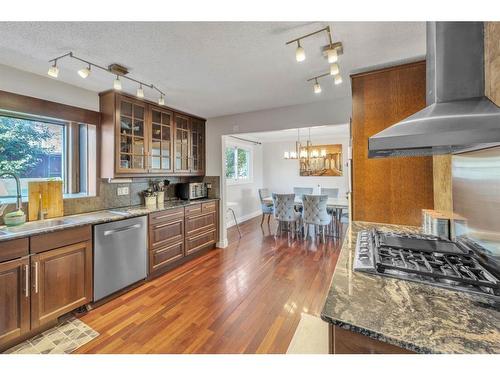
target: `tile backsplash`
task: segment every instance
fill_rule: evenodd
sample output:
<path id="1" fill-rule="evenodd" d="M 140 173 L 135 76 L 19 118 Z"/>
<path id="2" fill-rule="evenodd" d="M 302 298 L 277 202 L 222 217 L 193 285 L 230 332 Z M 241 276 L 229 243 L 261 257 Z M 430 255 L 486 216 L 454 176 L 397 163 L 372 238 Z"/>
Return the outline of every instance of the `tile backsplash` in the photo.
<path id="1" fill-rule="evenodd" d="M 165 195 L 166 199 L 175 199 L 175 184 L 181 182 L 197 182 L 201 181 L 211 183 L 213 188 L 209 190 L 209 198 L 219 198 L 220 190 L 220 176 L 206 176 L 204 177 L 174 177 L 135 179 L 130 183 L 109 183 L 103 179 L 99 185 L 99 195 L 94 197 L 69 198 L 64 200 L 64 215 L 70 215 L 101 210 L 105 209 L 144 204 L 143 199 L 140 193 L 149 187 L 151 181 L 166 179 L 171 182 L 167 189 Z M 118 195 L 118 188 L 129 187 L 129 195 Z M 14 211 L 15 205 L 10 203 L 4 213 Z M 28 207 L 28 203 L 23 203 L 23 210 L 27 213 Z M 3 218 L 0 218 L 0 224 L 3 224 Z"/>

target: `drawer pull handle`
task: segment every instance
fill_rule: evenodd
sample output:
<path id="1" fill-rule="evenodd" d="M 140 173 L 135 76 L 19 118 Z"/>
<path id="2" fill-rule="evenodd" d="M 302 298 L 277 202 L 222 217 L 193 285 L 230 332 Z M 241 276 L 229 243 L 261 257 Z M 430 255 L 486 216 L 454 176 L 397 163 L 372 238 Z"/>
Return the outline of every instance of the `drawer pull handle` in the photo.
<path id="1" fill-rule="evenodd" d="M 178 220 L 167 223 L 156 225 L 155 224 L 154 229 L 158 229 L 178 223 L 182 223 L 183 220 L 181 219 L 182 220 Z"/>
<path id="2" fill-rule="evenodd" d="M 34 275 L 35 281 L 35 293 L 38 293 L 39 286 L 38 283 L 38 262 L 35 262 L 35 277 Z"/>
<path id="3" fill-rule="evenodd" d="M 159 216 L 154 218 L 154 220 L 158 220 L 170 217 L 179 215 L 180 214 L 182 213 L 180 212 L 176 212 L 178 213 L 174 213 L 166 215 Z"/>

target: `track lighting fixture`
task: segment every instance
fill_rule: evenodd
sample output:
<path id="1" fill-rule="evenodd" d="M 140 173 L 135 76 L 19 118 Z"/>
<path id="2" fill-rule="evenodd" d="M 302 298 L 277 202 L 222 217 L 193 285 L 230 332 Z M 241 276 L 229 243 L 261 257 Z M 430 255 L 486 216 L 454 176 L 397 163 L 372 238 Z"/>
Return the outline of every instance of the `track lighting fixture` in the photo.
<path id="1" fill-rule="evenodd" d="M 68 57 L 75 59 L 86 64 L 88 66 L 79 70 L 78 69 L 78 74 L 85 79 L 91 74 L 91 69 L 96 68 L 107 72 L 114 75 L 116 77 L 113 82 L 113 88 L 116 90 L 122 90 L 122 85 L 121 78 L 140 84 L 136 94 L 140 98 L 144 98 L 144 93 L 143 86 L 154 90 L 160 94 L 158 101 L 159 105 L 164 105 L 165 101 L 165 93 L 153 84 L 148 84 L 126 75 L 129 73 L 127 68 L 119 64 L 112 64 L 106 67 L 99 65 L 75 56 L 71 51 L 48 61 L 53 64 L 48 71 L 48 75 L 57 79 L 59 71 L 57 64 L 58 60 Z"/>
<path id="2" fill-rule="evenodd" d="M 336 63 L 334 63 L 330 65 L 330 75 L 331 75 L 335 76 L 339 74 L 340 70 L 339 69 L 339 65 Z"/>
<path id="3" fill-rule="evenodd" d="M 316 94 L 320 94 L 322 91 L 321 87 L 317 80 L 318 79 L 315 79 L 315 83 L 313 87 L 314 93 Z"/>
<path id="4" fill-rule="evenodd" d="M 58 76 L 59 70 L 57 66 L 57 60 L 54 60 L 54 64 L 50 67 L 47 74 L 52 77 L 55 78 L 59 77 Z"/>
<path id="5" fill-rule="evenodd" d="M 334 84 L 337 85 L 341 84 L 342 82 L 342 78 L 338 73 L 336 76 L 335 74 L 334 80 Z"/>
<path id="6" fill-rule="evenodd" d="M 114 89 L 119 91 L 122 90 L 122 84 L 120 80 L 118 75 L 116 75 L 116 77 L 113 83 L 113 85 Z"/>
<path id="7" fill-rule="evenodd" d="M 89 63 L 88 67 L 78 70 L 78 74 L 84 79 L 88 77 L 90 75 L 91 71 L 91 66 Z"/>
<path id="8" fill-rule="evenodd" d="M 298 44 L 296 51 L 296 60 L 297 62 L 301 62 L 305 60 L 306 57 L 305 52 L 305 51 L 302 46 L 301 48 L 300 41 L 301 40 L 297 40 L 297 44 Z"/>
<path id="9" fill-rule="evenodd" d="M 335 63 L 338 61 L 338 57 L 337 50 L 333 48 L 330 48 L 326 50 L 326 53 L 328 61 L 331 64 Z"/>
<path id="10" fill-rule="evenodd" d="M 137 90 L 137 93 L 136 94 L 138 98 L 144 98 L 144 91 L 142 87 L 142 83 Z"/>

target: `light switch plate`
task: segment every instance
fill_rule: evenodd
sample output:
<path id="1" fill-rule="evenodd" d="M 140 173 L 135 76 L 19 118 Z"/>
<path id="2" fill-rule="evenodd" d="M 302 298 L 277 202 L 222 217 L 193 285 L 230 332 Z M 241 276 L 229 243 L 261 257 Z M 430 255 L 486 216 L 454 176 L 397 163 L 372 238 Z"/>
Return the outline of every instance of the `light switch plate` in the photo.
<path id="1" fill-rule="evenodd" d="M 126 195 L 130 194 L 129 193 L 129 187 L 118 187 L 117 190 L 117 195 L 121 196 Z"/>

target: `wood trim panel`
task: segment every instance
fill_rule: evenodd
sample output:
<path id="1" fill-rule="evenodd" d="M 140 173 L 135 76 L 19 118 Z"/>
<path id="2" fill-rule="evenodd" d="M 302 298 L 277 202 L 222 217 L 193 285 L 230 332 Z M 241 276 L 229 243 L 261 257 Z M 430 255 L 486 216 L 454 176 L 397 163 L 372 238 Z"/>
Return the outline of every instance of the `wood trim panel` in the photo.
<path id="1" fill-rule="evenodd" d="M 31 237 L 30 246 L 31 253 L 38 253 L 81 242 L 93 239 L 92 238 L 92 230 L 90 225 L 86 225 L 81 227 L 66 229 L 45 234 L 36 235 Z"/>
<path id="2" fill-rule="evenodd" d="M 54 102 L 4 91 L 0 91 L 0 108 L 5 110 L 35 115 L 57 119 L 95 125 L 99 125 L 100 113 L 95 111 L 90 110 Z"/>
<path id="3" fill-rule="evenodd" d="M 415 353 L 397 346 L 383 342 L 355 332 L 341 328 L 332 324 L 329 324 L 329 338 L 330 354 L 415 354 Z"/>
<path id="4" fill-rule="evenodd" d="M 21 239 L 9 240 L 11 241 L 0 242 L 0 262 L 8 261 L 25 256 L 29 254 L 29 238 L 19 238 Z"/>
<path id="5" fill-rule="evenodd" d="M 433 173 L 431 157 L 399 157 L 379 159 L 368 159 L 368 138 L 425 107 L 425 89 L 426 71 L 425 62 L 421 61 L 352 76 L 353 109 L 352 114 L 352 136 L 353 152 L 352 165 L 353 191 L 352 195 L 353 205 L 353 220 L 395 224 L 421 225 L 421 209 L 430 209 L 434 208 L 433 195 Z"/>

